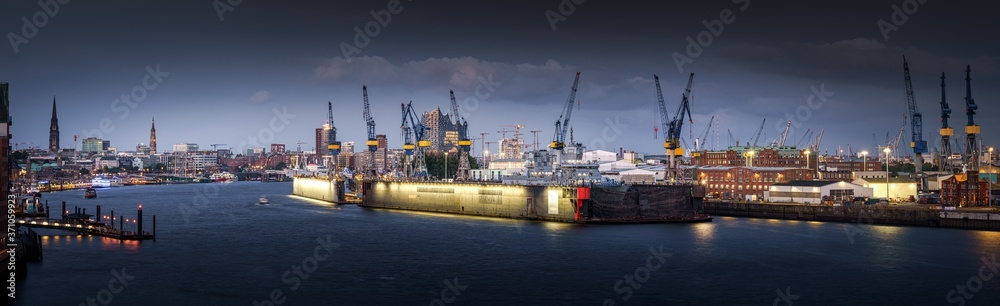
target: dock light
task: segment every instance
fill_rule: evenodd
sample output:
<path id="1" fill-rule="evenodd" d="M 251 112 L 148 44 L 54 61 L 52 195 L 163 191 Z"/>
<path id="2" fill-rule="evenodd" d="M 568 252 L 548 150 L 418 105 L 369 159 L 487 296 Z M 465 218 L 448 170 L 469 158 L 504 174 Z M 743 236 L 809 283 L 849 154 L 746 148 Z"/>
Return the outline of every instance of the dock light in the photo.
<path id="1" fill-rule="evenodd" d="M 862 171 L 867 171 L 866 164 L 866 159 L 869 153 L 868 151 L 863 151 L 859 153 L 863 158 L 863 167 Z"/>
<path id="2" fill-rule="evenodd" d="M 889 154 L 891 153 L 891 149 L 888 147 L 884 147 L 883 151 L 886 155 L 886 186 L 886 198 L 888 202 L 889 196 Z"/>

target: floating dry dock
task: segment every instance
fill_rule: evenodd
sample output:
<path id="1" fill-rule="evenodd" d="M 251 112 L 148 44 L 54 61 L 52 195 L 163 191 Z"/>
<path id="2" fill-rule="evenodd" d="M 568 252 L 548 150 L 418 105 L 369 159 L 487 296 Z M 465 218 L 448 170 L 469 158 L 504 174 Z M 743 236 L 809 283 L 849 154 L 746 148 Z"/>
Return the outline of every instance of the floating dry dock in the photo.
<path id="1" fill-rule="evenodd" d="M 701 204 L 704 191 L 702 186 L 680 185 L 621 185 L 579 186 L 517 185 L 473 182 L 462 183 L 412 182 L 408 181 L 371 181 L 362 183 L 363 207 L 420 211 L 533 220 L 584 223 L 657 223 L 710 221 L 711 217 L 696 212 Z M 293 194 L 313 199 L 335 202 L 339 197 L 337 183 L 317 178 L 295 178 L 293 185 Z"/>

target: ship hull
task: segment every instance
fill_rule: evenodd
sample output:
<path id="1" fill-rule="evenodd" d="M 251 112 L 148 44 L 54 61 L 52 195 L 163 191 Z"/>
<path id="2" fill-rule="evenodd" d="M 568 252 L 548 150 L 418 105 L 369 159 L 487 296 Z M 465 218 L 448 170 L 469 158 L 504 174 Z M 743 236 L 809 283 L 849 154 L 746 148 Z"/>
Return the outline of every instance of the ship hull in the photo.
<path id="1" fill-rule="evenodd" d="M 480 216 L 577 223 L 681 223 L 711 221 L 710 217 L 695 213 L 701 202 L 702 187 L 695 186 L 638 185 L 608 186 L 540 186 L 470 183 L 384 182 L 364 182 L 362 207 L 396 209 Z"/>

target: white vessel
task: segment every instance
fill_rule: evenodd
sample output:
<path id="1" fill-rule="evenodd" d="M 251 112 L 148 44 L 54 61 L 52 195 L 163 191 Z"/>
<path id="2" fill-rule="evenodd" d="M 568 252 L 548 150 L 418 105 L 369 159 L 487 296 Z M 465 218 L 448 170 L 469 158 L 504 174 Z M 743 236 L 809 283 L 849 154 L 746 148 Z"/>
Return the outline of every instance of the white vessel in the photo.
<path id="1" fill-rule="evenodd" d="M 111 180 L 107 178 L 102 176 L 97 176 L 99 177 L 94 177 L 91 181 L 91 187 L 94 188 L 110 188 L 112 185 Z"/>
<path id="2" fill-rule="evenodd" d="M 210 176 L 210 178 L 213 182 L 222 183 L 231 183 L 238 180 L 236 176 L 228 172 L 222 172 L 218 173 L 215 173 Z"/>

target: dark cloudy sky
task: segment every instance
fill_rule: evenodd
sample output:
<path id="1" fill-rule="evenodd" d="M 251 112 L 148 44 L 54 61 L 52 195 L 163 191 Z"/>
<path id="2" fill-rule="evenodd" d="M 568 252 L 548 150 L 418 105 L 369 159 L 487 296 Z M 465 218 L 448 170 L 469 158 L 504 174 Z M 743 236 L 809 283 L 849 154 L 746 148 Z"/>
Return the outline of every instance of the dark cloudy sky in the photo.
<path id="1" fill-rule="evenodd" d="M 62 146 L 73 146 L 73 134 L 84 136 L 106 124 L 103 135 L 125 151 L 148 139 L 149 119 L 155 115 L 161 151 L 178 142 L 223 143 L 235 149 L 260 141 L 290 144 L 306 140 L 303 150 L 313 148 L 313 129 L 325 122 L 327 101 L 333 101 L 341 141 L 364 141 L 361 86 L 367 83 L 378 132 L 389 135 L 392 147 L 399 146 L 399 103 L 412 100 L 417 110 L 448 109 L 448 89 L 454 89 L 470 123 L 470 133 L 491 132 L 487 138 L 495 142 L 502 124 L 525 124 L 528 130 L 541 130 L 540 143 L 551 140 L 554 123 L 565 104 L 574 73 L 583 72 L 578 98 L 582 101 L 572 117 L 576 140 L 594 148 L 627 148 L 661 154 L 663 140 L 653 138 L 657 121 L 652 76 L 659 73 L 671 117 L 675 113 L 688 72 L 696 72 L 693 89 L 694 137 L 701 133 L 711 116 L 718 116 L 718 147 L 728 144 L 727 128 L 745 142 L 766 117 L 762 143 L 778 136 L 789 114 L 797 123 L 787 143 L 796 143 L 806 129 L 826 129 L 822 147 L 832 153 L 839 145 L 870 150 L 889 133 L 895 138 L 906 112 L 901 57 L 909 58 L 918 105 L 924 116 L 924 137 L 932 143 L 939 127 L 940 72 L 948 73 L 948 100 L 953 110 L 952 125 L 964 127 L 964 66 L 973 65 L 973 96 L 981 108 L 977 117 L 988 145 L 1000 143 L 998 94 L 998 42 L 1000 22 L 990 1 L 926 1 L 885 37 L 877 25 L 880 19 L 892 24 L 893 6 L 904 1 L 686 1 L 585 1 L 552 27 L 545 11 L 559 12 L 562 1 L 401 1 L 401 10 L 357 53 L 346 59 L 340 44 L 354 44 L 356 31 L 374 20 L 370 12 L 387 10 L 387 1 L 277 1 L 245 0 L 220 17 L 212 1 L 113 1 L 69 1 L 51 17 L 34 1 L 4 1 L 0 29 L 7 39 L 0 51 L 0 82 L 10 82 L 15 141 L 45 146 L 53 93 L 58 97 Z M 694 39 L 727 9 L 734 19 L 680 72 L 671 54 L 686 52 L 688 36 Z M 43 26 L 25 32 L 23 18 L 37 15 Z M 814 87 L 829 97 L 809 100 Z M 141 101 L 121 101 L 135 89 Z M 160 78 L 145 77 L 158 67 Z"/>

